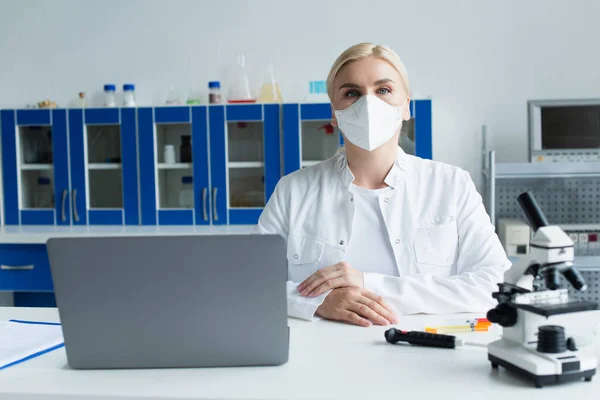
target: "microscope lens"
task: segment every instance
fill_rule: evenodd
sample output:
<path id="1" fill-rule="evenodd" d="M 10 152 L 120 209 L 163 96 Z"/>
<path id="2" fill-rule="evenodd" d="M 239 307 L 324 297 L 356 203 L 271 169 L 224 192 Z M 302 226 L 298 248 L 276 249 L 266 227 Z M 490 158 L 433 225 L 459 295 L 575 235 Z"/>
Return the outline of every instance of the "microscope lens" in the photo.
<path id="1" fill-rule="evenodd" d="M 559 288 L 560 282 L 560 272 L 553 268 L 548 268 L 544 273 L 546 287 L 551 290 L 555 290 Z"/>
<path id="2" fill-rule="evenodd" d="M 563 275 L 575 289 L 581 291 L 585 291 L 587 288 L 585 280 L 579 271 L 572 267 L 563 270 Z"/>

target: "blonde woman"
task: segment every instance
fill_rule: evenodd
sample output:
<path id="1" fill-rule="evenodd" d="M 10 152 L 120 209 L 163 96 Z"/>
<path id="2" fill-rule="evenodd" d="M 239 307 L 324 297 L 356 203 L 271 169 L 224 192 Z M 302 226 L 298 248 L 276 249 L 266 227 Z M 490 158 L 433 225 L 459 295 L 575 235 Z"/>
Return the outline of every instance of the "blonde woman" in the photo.
<path id="1" fill-rule="evenodd" d="M 407 155 L 397 144 L 402 123 L 410 118 L 408 77 L 403 63 L 394 51 L 384 46 L 362 43 L 348 48 L 336 60 L 327 78 L 327 87 L 333 110 L 332 124 L 338 126 L 344 135 L 346 146 L 332 158 L 315 166 L 298 171 L 282 178 L 259 220 L 260 232 L 281 235 L 287 239 L 288 261 L 288 316 L 312 320 L 319 317 L 364 326 L 398 323 L 398 315 L 421 313 L 483 312 L 495 305 L 491 295 L 510 264 L 500 244 L 469 174 L 456 167 Z"/>

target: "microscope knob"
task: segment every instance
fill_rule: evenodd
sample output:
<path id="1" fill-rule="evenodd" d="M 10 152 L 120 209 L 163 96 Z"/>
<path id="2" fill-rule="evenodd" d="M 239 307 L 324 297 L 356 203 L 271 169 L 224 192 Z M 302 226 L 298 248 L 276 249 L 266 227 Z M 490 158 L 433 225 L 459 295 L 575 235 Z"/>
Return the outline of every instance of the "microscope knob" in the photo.
<path id="1" fill-rule="evenodd" d="M 567 349 L 574 352 L 578 350 L 576 346 L 575 338 L 571 337 L 567 339 Z"/>
<path id="2" fill-rule="evenodd" d="M 567 340 L 565 340 L 565 332 L 563 326 L 549 325 L 545 325 L 538 328 L 538 336 L 537 351 L 543 353 L 548 353 L 553 354 L 562 353 L 567 350 Z"/>
<path id="3" fill-rule="evenodd" d="M 510 327 L 515 325 L 517 321 L 517 311 L 515 308 L 511 307 L 506 304 L 500 304 L 493 309 L 489 310 L 487 314 L 487 318 L 490 322 L 499 324 L 504 327 Z"/>

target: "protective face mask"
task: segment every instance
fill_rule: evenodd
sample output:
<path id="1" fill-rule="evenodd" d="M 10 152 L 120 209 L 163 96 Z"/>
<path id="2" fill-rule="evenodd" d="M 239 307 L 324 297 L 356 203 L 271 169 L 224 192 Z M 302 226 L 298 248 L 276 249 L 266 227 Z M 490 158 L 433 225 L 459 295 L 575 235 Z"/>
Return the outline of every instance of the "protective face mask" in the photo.
<path id="1" fill-rule="evenodd" d="M 369 151 L 373 151 L 385 143 L 389 141 L 402 124 L 402 118 L 404 107 L 398 107 L 390 105 L 376 96 L 372 95 L 365 95 L 350 106 L 343 110 L 335 110 L 335 114 L 339 127 L 349 141 L 355 145 Z"/>

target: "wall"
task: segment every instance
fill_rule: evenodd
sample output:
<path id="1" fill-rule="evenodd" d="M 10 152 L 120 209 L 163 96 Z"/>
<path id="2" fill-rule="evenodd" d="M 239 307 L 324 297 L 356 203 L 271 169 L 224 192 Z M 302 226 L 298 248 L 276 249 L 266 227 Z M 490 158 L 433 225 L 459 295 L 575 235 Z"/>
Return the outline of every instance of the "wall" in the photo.
<path id="1" fill-rule="evenodd" d="M 412 81 L 415 97 L 432 96 L 433 102 L 434 158 L 461 166 L 471 172 L 476 181 L 480 181 L 480 125 L 488 124 L 500 161 L 525 161 L 527 154 L 526 100 L 539 98 L 600 97 L 600 56 L 595 38 L 600 37 L 600 2 L 593 0 L 508 0 L 500 2 L 488 0 L 438 1 L 351 0 L 341 1 L 308 0 L 298 1 L 257 0 L 253 1 L 56 0 L 52 1 L 0 0 L 0 107 L 19 107 L 49 96 L 63 106 L 74 100 L 81 89 L 95 100 L 104 82 L 136 83 L 139 104 L 157 104 L 163 102 L 170 84 L 187 90 L 192 82 L 205 87 L 208 80 L 220 79 L 226 84 L 227 70 L 236 51 L 246 51 L 252 81 L 259 87 L 262 63 L 272 58 L 285 100 L 301 100 L 306 93 L 309 80 L 324 79 L 334 58 L 348 46 L 361 41 L 384 43 L 395 49 L 405 61 Z"/>

